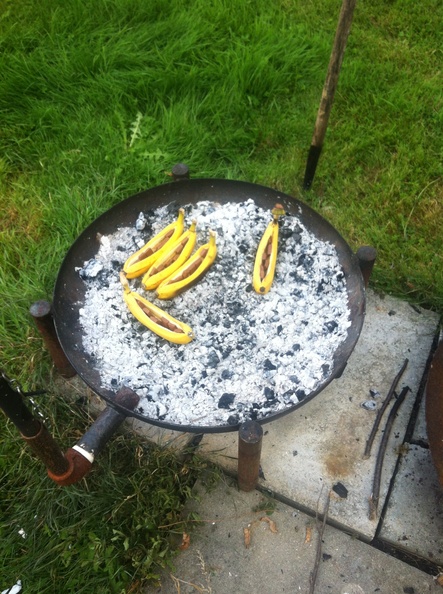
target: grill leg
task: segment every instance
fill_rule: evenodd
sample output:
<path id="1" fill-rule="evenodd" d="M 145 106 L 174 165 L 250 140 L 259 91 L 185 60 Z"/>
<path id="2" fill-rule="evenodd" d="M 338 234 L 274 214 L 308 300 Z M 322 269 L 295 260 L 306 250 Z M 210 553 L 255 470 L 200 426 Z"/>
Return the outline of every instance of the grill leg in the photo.
<path id="1" fill-rule="evenodd" d="M 365 288 L 368 288 L 369 279 L 376 259 L 377 253 L 376 249 L 372 247 L 368 246 L 361 246 L 357 251 L 357 256 L 361 272 L 363 277 Z"/>
<path id="2" fill-rule="evenodd" d="M 36 301 L 30 308 L 30 313 L 33 318 L 53 361 L 54 365 L 60 374 L 65 378 L 70 378 L 77 374 L 69 362 L 61 346 L 57 336 L 51 310 L 51 304 L 46 301 Z"/>
<path id="3" fill-rule="evenodd" d="M 262 444 L 263 430 L 260 424 L 254 421 L 248 421 L 241 425 L 239 430 L 238 453 L 238 483 L 240 491 L 252 491 L 256 486 L 259 474 L 261 450 Z"/>

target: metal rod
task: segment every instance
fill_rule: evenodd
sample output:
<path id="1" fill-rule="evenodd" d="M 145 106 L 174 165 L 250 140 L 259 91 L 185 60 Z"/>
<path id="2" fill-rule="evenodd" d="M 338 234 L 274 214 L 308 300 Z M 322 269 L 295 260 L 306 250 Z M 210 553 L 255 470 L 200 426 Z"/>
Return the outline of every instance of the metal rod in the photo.
<path id="1" fill-rule="evenodd" d="M 122 422 L 126 419 L 130 412 L 139 403 L 139 396 L 129 388 L 124 387 L 117 393 L 114 401 L 116 405 L 128 410 L 128 412 L 118 410 L 108 405 L 80 440 L 73 447 L 68 449 L 66 453 L 66 457 L 69 462 L 69 468 L 67 472 L 63 474 L 56 474 L 48 470 L 48 476 L 60 486 L 67 486 L 79 482 L 91 469 L 95 457 L 101 450 Z"/>
<path id="2" fill-rule="evenodd" d="M 0 407 L 21 433 L 24 437 L 32 437 L 38 434 L 40 427 L 40 422 L 36 420 L 24 403 L 20 393 L 12 388 L 6 379 L 0 376 Z"/>
<path id="3" fill-rule="evenodd" d="M 238 483 L 240 491 L 252 491 L 256 486 L 259 475 L 261 450 L 262 444 L 263 430 L 260 424 L 255 421 L 247 421 L 241 425 L 239 430 L 238 453 Z"/>
<path id="4" fill-rule="evenodd" d="M 69 468 L 69 462 L 56 442 L 44 425 L 40 422 L 40 430 L 35 436 L 31 437 L 22 436 L 25 441 L 30 447 L 34 453 L 45 465 L 48 471 L 56 475 L 61 475 L 67 472 Z"/>
<path id="5" fill-rule="evenodd" d="M 33 318 L 53 361 L 56 368 L 61 375 L 66 378 L 70 378 L 74 376 L 76 372 L 71 365 L 66 356 L 61 346 L 56 333 L 52 312 L 52 308 L 50 302 L 43 301 L 38 301 L 31 305 L 30 309 L 30 313 Z"/>
<path id="6" fill-rule="evenodd" d="M 395 402 L 389 414 L 380 444 L 375 467 L 372 492 L 369 501 L 369 520 L 376 520 L 380 492 L 381 476 L 384 458 L 389 437 L 396 415 L 410 388 L 406 385 L 402 390 Z"/>
<path id="7" fill-rule="evenodd" d="M 95 457 L 100 451 L 116 430 L 127 417 L 128 415 L 111 406 L 107 406 L 83 436 L 77 443 L 77 447 Z M 139 401 L 139 396 L 129 388 L 124 387 L 116 394 L 115 401 L 116 404 L 130 410 L 134 409 Z"/>
<path id="8" fill-rule="evenodd" d="M 361 246 L 357 251 L 357 256 L 359 264 L 360 269 L 363 277 L 364 283 L 365 288 L 367 288 L 369 283 L 369 279 L 372 272 L 373 268 L 377 255 L 376 249 L 370 246 Z"/>
<path id="9" fill-rule="evenodd" d="M 386 398 L 379 410 L 370 434 L 365 446 L 364 457 L 365 459 L 369 458 L 375 436 L 381 421 L 381 419 L 393 396 L 398 383 L 404 372 L 408 364 L 409 360 L 406 358 L 400 370 L 394 379 L 391 385 L 390 389 Z"/>
<path id="10" fill-rule="evenodd" d="M 68 470 L 69 464 L 60 448 L 42 423 L 36 419 L 24 403 L 21 394 L 12 388 L 5 378 L 0 377 L 0 407 L 14 424 L 20 432 L 23 438 L 33 451 L 36 456 L 43 462 L 48 469 L 55 474 L 63 474 Z"/>
<path id="11" fill-rule="evenodd" d="M 322 148 L 326 132 L 343 59 L 347 41 L 351 26 L 356 0 L 343 0 L 328 68 L 326 78 L 318 111 L 306 167 L 303 187 L 307 190 L 311 187 Z"/>

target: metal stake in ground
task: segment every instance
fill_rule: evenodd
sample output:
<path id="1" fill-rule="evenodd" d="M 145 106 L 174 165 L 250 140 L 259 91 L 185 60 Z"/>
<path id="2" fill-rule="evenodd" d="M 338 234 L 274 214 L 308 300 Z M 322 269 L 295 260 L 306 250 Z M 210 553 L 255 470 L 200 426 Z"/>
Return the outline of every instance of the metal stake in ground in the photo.
<path id="1" fill-rule="evenodd" d="M 353 16 L 356 0 L 343 0 L 335 37 L 326 78 L 324 85 L 320 104 L 315 125 L 314 132 L 308 156 L 306 167 L 303 187 L 308 190 L 311 187 L 322 148 L 325 136 L 339 75 Z"/>

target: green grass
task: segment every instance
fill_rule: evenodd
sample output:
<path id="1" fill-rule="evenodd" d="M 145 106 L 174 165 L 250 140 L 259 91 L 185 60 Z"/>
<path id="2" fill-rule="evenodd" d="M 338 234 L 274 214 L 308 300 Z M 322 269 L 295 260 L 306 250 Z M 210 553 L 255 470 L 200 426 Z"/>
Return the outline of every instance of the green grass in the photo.
<path id="1" fill-rule="evenodd" d="M 378 257 L 371 281 L 372 287 L 439 311 L 443 308 L 442 228 L 443 224 L 443 92 L 441 84 L 443 5 L 437 0 L 399 0 L 358 3 L 321 158 L 311 192 L 302 191 L 303 174 L 340 7 L 340 0 L 263 0 L 238 2 L 233 0 L 111 0 L 30 2 L 6 0 L 0 7 L 0 301 L 0 365 L 31 389 L 47 384 L 51 364 L 29 315 L 29 306 L 37 299 L 50 299 L 59 267 L 70 244 L 91 221 L 114 204 L 143 189 L 169 181 L 166 174 L 177 161 L 189 164 L 193 177 L 217 177 L 252 181 L 279 189 L 307 201 L 339 230 L 354 250 L 365 243 L 377 247 Z M 8 489 L 21 494 L 15 473 L 20 462 L 25 483 L 49 514 L 71 496 L 79 507 L 84 485 L 63 494 L 39 478 L 12 429 L 1 427 L 6 433 L 0 447 Z M 93 517 L 104 517 L 106 505 L 97 495 L 113 474 L 123 491 L 128 474 L 115 460 L 98 473 L 84 501 L 103 508 Z M 60 514 L 53 523 L 85 540 L 90 532 L 102 538 L 102 521 L 71 522 Z M 2 535 L 13 568 L 20 574 L 16 551 L 26 550 L 30 565 L 39 550 L 18 539 L 13 548 Z M 20 505 L 1 508 L 15 522 L 36 505 L 30 494 Z M 109 579 L 108 569 L 82 558 L 98 583 Z M 126 553 L 117 538 L 111 567 L 124 566 Z M 43 552 L 46 573 L 60 571 L 61 562 Z M 53 535 L 48 535 L 44 550 L 59 546 Z M 73 430 L 75 426 L 59 408 L 60 420 Z M 50 586 L 39 585 L 34 591 L 50 591 Z M 127 467 L 136 470 L 134 460 Z"/>
<path id="2" fill-rule="evenodd" d="M 89 475 L 78 485 L 60 488 L 47 478 L 43 465 L 29 454 L 13 425 L 2 423 L 0 431 L 2 441 L 0 457 L 0 483 L 2 495 L 0 499 L 0 588 L 10 587 L 20 578 L 25 592 L 37 594 L 62 592 L 117 594 L 128 591 L 137 592 L 149 581 L 157 579 L 161 568 L 168 567 L 184 532 L 192 529 L 193 516 L 181 517 L 183 504 L 190 498 L 193 484 L 203 465 L 191 456 L 181 461 L 168 450 L 155 447 L 146 448 L 137 440 L 125 435 L 115 436 L 98 459 Z M 79 404 L 68 404 L 56 396 L 53 386 L 49 395 L 39 397 L 39 411 L 45 415 L 45 423 L 64 447 L 72 445 L 91 423 Z"/>

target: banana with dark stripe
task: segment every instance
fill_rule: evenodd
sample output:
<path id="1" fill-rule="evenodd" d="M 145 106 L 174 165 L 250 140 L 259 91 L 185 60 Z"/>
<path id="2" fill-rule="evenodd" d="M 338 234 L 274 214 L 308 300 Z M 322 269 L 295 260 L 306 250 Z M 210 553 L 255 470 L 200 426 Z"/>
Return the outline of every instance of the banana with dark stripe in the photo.
<path id="1" fill-rule="evenodd" d="M 121 270 L 120 275 L 120 280 L 124 289 L 123 297 L 130 311 L 138 321 L 160 337 L 177 344 L 185 344 L 190 342 L 194 337 L 192 330 L 189 326 L 184 323 L 177 320 L 141 296 L 136 292 L 130 289 L 125 273 Z"/>
<path id="2" fill-rule="evenodd" d="M 179 293 L 187 289 L 191 286 L 205 274 L 214 261 L 217 255 L 216 238 L 215 232 L 209 230 L 209 242 L 198 249 L 193 256 L 182 265 L 179 269 L 160 284 L 157 289 L 157 297 L 161 299 L 170 299 Z"/>
<path id="3" fill-rule="evenodd" d="M 257 250 L 253 274 L 253 286 L 256 292 L 262 294 L 266 294 L 270 289 L 273 282 L 277 260 L 279 225 L 278 219 L 285 214 L 283 206 L 277 203 L 272 210 L 273 219 L 267 227 L 261 239 Z"/>
<path id="4" fill-rule="evenodd" d="M 151 266 L 142 279 L 142 285 L 147 290 L 151 290 L 157 288 L 161 282 L 170 276 L 184 264 L 190 256 L 194 248 L 196 241 L 196 221 L 194 220 L 188 230 L 180 236 L 160 258 Z"/>
<path id="5" fill-rule="evenodd" d="M 145 273 L 171 246 L 182 235 L 184 227 L 184 210 L 180 208 L 177 220 L 172 223 L 159 232 L 140 249 L 129 257 L 124 264 L 123 270 L 129 279 L 137 277 Z"/>

